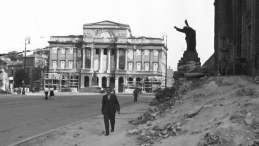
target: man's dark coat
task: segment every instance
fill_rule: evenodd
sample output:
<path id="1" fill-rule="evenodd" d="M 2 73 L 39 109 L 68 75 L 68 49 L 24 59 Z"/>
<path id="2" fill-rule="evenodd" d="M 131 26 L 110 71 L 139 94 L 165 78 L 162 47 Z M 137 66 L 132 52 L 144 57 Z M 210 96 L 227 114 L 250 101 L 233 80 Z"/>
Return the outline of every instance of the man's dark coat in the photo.
<path id="1" fill-rule="evenodd" d="M 117 96 L 113 94 L 110 95 L 110 100 L 108 100 L 108 96 L 106 95 L 103 96 L 102 105 L 102 110 L 101 110 L 103 114 L 106 113 L 110 112 L 110 113 L 114 114 L 113 113 L 115 114 L 117 109 L 117 111 L 120 111 L 120 107 L 119 103 L 117 99 Z"/>

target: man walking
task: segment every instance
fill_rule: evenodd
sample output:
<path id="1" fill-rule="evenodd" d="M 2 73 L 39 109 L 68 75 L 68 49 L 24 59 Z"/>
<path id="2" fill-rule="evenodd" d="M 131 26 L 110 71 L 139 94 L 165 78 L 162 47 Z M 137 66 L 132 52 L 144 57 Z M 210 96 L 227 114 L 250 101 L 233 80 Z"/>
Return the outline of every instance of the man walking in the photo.
<path id="1" fill-rule="evenodd" d="M 136 89 L 133 91 L 134 98 L 134 102 L 137 102 L 137 99 L 139 92 L 138 88 L 134 88 Z"/>
<path id="2" fill-rule="evenodd" d="M 115 94 L 111 94 L 111 89 L 110 87 L 106 87 L 106 92 L 107 94 L 103 96 L 102 103 L 102 113 L 104 116 L 104 121 L 106 133 L 105 136 L 108 136 L 109 134 L 109 121 L 110 119 L 111 128 L 111 132 L 114 132 L 115 121 L 115 117 L 116 109 L 119 115 L 120 113 L 120 106 L 116 95 Z"/>

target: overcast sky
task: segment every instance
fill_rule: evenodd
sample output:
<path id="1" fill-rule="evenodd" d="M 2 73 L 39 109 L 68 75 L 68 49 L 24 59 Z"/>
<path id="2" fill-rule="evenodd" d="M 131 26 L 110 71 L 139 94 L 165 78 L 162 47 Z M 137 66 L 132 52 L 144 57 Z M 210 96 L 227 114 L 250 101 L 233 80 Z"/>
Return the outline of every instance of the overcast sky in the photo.
<path id="1" fill-rule="evenodd" d="M 211 56 L 214 51 L 214 8 L 213 4 L 214 0 L 0 0 L 0 53 L 6 53 L 12 51 L 20 51 L 24 50 L 25 44 L 25 38 L 30 35 L 31 39 L 31 43 L 27 45 L 27 49 L 32 49 L 46 47 L 51 36 L 76 35 L 83 35 L 83 24 L 88 23 L 92 23 L 107 20 L 130 25 L 133 36 L 162 37 L 162 33 L 165 32 L 168 37 L 168 66 L 176 70 L 178 61 L 183 55 L 183 51 L 186 50 L 185 34 L 178 32 L 174 29 L 174 26 L 181 28 L 185 25 L 183 20 L 187 19 L 190 26 L 191 27 L 196 30 L 196 36 L 197 44 L 196 49 L 201 59 L 202 64 Z"/>

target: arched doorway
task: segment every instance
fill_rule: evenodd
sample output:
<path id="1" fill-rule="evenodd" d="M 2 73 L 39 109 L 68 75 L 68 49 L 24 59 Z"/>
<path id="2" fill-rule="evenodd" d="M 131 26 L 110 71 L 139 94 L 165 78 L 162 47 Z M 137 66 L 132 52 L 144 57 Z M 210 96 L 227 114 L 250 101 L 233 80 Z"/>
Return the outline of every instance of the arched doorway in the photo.
<path id="1" fill-rule="evenodd" d="M 114 89 L 115 87 L 115 78 L 114 77 L 110 77 L 110 88 Z"/>
<path id="2" fill-rule="evenodd" d="M 149 93 L 152 91 L 151 87 L 152 89 L 151 84 L 152 83 L 150 83 L 148 78 L 145 78 L 145 90 L 148 94 Z"/>
<path id="3" fill-rule="evenodd" d="M 84 87 L 89 87 L 89 78 L 90 77 L 86 76 L 84 78 Z"/>
<path id="4" fill-rule="evenodd" d="M 127 83 L 129 88 L 133 89 L 132 88 L 133 83 L 134 85 L 133 81 L 133 78 L 131 77 L 128 78 L 128 83 Z"/>
<path id="5" fill-rule="evenodd" d="M 124 82 L 123 77 L 119 77 L 118 84 L 119 88 L 118 86 L 118 92 L 123 92 L 123 84 Z"/>
<path id="6" fill-rule="evenodd" d="M 106 88 L 107 86 L 107 78 L 106 77 L 102 77 L 102 88 Z"/>

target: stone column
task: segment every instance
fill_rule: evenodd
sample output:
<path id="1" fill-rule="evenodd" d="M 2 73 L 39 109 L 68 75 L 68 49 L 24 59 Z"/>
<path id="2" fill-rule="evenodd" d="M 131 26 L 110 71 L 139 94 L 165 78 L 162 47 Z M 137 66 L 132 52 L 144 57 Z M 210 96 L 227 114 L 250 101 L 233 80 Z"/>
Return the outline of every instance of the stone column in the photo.
<path id="1" fill-rule="evenodd" d="M 107 87 L 110 87 L 110 77 L 107 77 Z"/>
<path id="2" fill-rule="evenodd" d="M 82 58 L 82 69 L 85 69 L 85 53 L 86 49 L 85 51 L 86 48 L 82 48 L 83 52 L 82 50 L 83 53 Z"/>
<path id="3" fill-rule="evenodd" d="M 119 49 L 117 49 L 116 58 L 116 70 L 119 70 Z"/>
<path id="4" fill-rule="evenodd" d="M 118 87 L 119 89 L 118 82 L 118 77 L 115 77 L 115 92 L 118 93 Z"/>
<path id="5" fill-rule="evenodd" d="M 127 65 L 128 63 L 127 59 L 128 53 L 128 51 L 126 47 L 125 49 L 125 68 L 126 72 L 128 69 Z"/>
<path id="6" fill-rule="evenodd" d="M 110 68 L 111 64 L 110 66 L 111 59 L 110 55 L 111 57 L 111 49 L 109 47 L 107 50 L 108 57 L 107 58 L 108 65 L 107 69 L 107 73 L 110 73 Z"/>
<path id="7" fill-rule="evenodd" d="M 98 76 L 99 79 L 98 84 L 99 87 L 102 87 L 102 76 Z"/>
<path id="8" fill-rule="evenodd" d="M 144 71 L 145 69 L 144 58 L 144 54 L 145 52 L 144 51 L 146 50 L 141 50 L 141 71 Z"/>
<path id="9" fill-rule="evenodd" d="M 90 66 L 91 72 L 93 72 L 94 64 L 93 59 L 94 53 L 94 49 L 95 48 L 91 47 L 91 57 L 90 55 L 91 59 Z"/>
<path id="10" fill-rule="evenodd" d="M 103 52 L 103 48 L 100 48 L 99 57 L 99 70 L 102 71 L 102 58 Z"/>
<path id="11" fill-rule="evenodd" d="M 149 67 L 149 71 L 153 71 L 153 59 L 152 61 L 153 57 L 153 52 L 152 54 L 153 50 L 150 50 L 149 56 L 150 54 L 149 59 L 150 60 Z"/>
<path id="12" fill-rule="evenodd" d="M 85 76 L 81 74 L 81 86 L 79 87 L 84 88 L 84 78 Z"/>

